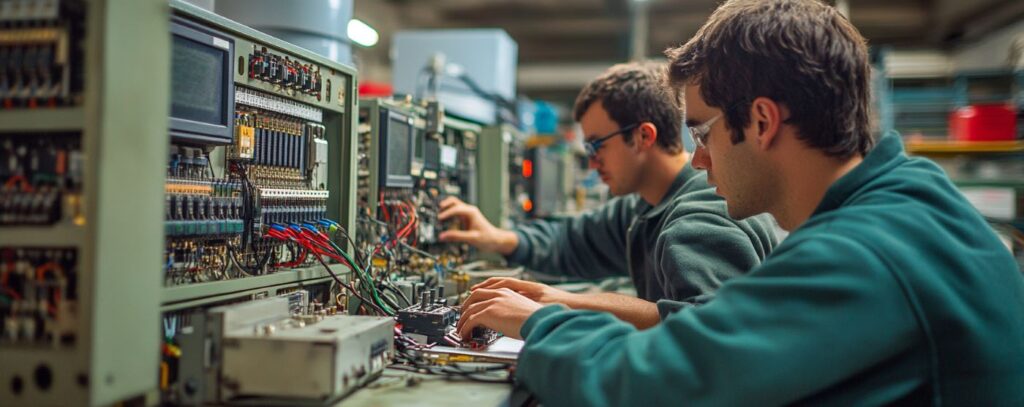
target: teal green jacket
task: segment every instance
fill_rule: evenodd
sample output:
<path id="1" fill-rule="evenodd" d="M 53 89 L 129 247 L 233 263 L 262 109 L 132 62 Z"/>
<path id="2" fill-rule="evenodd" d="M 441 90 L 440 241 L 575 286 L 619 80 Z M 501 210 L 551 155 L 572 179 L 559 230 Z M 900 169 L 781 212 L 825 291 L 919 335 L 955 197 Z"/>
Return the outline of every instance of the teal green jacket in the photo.
<path id="1" fill-rule="evenodd" d="M 937 405 L 1024 406 L 1024 278 L 1012 257 L 989 226 L 936 165 L 927 160 L 906 158 L 899 136 L 888 136 L 853 170 L 832 185 L 811 217 L 776 248 L 763 264 L 748 275 L 728 281 L 709 303 L 675 312 L 655 327 L 641 332 L 608 314 L 549 306 L 534 313 L 520 329 L 526 343 L 518 361 L 517 376 L 546 405 L 623 405 L 764 406 L 786 404 L 825 405 Z"/>
<path id="2" fill-rule="evenodd" d="M 725 203 L 707 183 L 705 173 L 696 170 L 687 164 L 679 173 L 660 203 L 653 207 L 636 194 L 615 198 L 600 208 L 577 217 L 561 221 L 537 221 L 515 228 L 520 243 L 507 260 L 543 273 L 593 280 L 616 276 L 631 276 L 639 297 L 653 302 L 663 299 L 696 302 L 706 300 L 725 280 L 748 272 L 765 258 L 777 241 L 770 217 L 761 216 L 742 221 L 732 220 L 727 213 Z M 662 311 L 678 308 L 678 302 L 658 305 Z"/>

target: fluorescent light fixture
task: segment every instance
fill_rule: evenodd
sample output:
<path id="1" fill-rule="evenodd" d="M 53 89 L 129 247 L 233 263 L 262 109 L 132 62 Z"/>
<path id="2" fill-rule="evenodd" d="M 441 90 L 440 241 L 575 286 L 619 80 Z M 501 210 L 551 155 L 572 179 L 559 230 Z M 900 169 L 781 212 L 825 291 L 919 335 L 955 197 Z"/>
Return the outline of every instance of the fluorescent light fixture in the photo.
<path id="1" fill-rule="evenodd" d="M 348 22 L 347 33 L 350 40 L 364 47 L 372 47 L 378 42 L 379 38 L 377 31 L 359 19 L 353 19 Z"/>

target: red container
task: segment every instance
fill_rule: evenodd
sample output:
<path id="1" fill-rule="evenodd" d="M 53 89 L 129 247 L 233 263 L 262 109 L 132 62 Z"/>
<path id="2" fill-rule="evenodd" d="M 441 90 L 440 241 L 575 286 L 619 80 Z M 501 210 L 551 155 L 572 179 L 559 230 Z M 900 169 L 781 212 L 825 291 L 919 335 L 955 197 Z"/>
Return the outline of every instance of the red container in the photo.
<path id="1" fill-rule="evenodd" d="M 359 97 L 369 98 L 376 97 L 389 97 L 393 94 L 393 89 L 391 85 L 387 83 L 366 81 L 359 84 L 358 91 Z"/>
<path id="2" fill-rule="evenodd" d="M 1013 141 L 1016 136 L 1017 119 L 1015 110 L 1011 105 L 1003 104 L 992 104 L 990 105 L 975 105 L 959 108 L 950 115 L 949 126 L 951 139 L 959 141 Z"/>

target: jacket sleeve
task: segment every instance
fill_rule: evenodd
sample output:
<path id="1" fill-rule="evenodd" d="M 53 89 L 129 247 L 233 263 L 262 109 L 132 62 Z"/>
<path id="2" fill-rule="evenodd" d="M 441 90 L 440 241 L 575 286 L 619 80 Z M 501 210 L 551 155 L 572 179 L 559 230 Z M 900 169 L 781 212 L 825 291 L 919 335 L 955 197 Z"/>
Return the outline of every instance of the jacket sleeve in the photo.
<path id="1" fill-rule="evenodd" d="M 519 226 L 514 230 L 520 240 L 516 250 L 506 258 L 510 262 L 523 265 L 530 269 L 547 274 L 594 280 L 614 276 L 628 276 L 626 257 L 627 230 L 635 209 L 635 197 L 614 198 L 600 208 L 569 219 L 558 221 L 535 221 Z"/>
<path id="2" fill-rule="evenodd" d="M 897 282 L 876 257 L 864 247 L 835 236 L 819 236 L 812 240 L 785 242 L 776 254 L 750 275 L 728 281 L 713 300 L 703 306 L 680 309 L 654 328 L 640 331 L 610 315 L 591 311 L 565 310 L 556 306 L 544 307 L 529 318 L 520 331 L 526 341 L 517 366 L 517 377 L 547 405 L 580 405 L 597 406 L 620 405 L 776 405 L 794 402 L 831 386 L 913 346 L 919 340 L 914 319 Z"/>

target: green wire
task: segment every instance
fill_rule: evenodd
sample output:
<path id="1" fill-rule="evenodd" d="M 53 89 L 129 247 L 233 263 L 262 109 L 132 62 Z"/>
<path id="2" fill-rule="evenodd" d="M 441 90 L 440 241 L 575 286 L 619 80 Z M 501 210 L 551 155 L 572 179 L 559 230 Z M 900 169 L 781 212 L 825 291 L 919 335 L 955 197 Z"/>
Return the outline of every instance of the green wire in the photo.
<path id="1" fill-rule="evenodd" d="M 349 254 L 338 246 L 332 239 L 327 239 L 328 243 L 340 254 L 344 257 L 355 270 L 362 280 L 370 289 L 368 290 L 372 297 L 378 305 L 388 313 L 393 315 L 395 311 L 385 303 L 381 299 L 378 292 L 366 272 L 360 268 L 357 262 L 355 262 Z"/>

